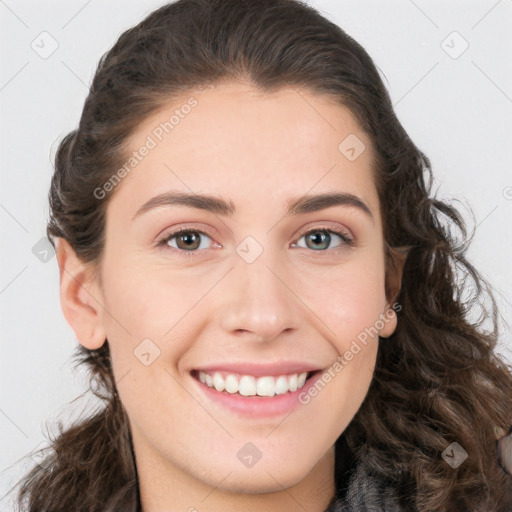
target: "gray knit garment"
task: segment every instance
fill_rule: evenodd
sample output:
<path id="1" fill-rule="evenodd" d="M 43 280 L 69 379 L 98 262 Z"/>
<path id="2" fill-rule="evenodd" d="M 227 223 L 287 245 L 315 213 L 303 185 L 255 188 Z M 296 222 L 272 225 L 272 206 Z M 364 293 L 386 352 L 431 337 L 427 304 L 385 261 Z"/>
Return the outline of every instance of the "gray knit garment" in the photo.
<path id="1" fill-rule="evenodd" d="M 394 488 L 386 484 L 381 480 L 371 475 L 364 462 L 357 466 L 350 479 L 347 491 L 344 496 L 338 498 L 334 498 L 325 512 L 412 512 L 417 510 L 413 505 L 406 508 L 400 505 L 399 501 Z"/>

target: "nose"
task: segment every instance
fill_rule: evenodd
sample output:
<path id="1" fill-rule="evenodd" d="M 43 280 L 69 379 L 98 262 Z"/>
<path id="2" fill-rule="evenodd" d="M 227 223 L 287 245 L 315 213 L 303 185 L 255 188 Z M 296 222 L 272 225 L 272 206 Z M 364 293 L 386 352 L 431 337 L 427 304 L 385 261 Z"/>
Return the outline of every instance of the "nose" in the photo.
<path id="1" fill-rule="evenodd" d="M 235 268 L 226 276 L 227 281 L 222 289 L 220 301 L 217 308 L 221 326 L 225 333 L 236 336 L 243 334 L 246 338 L 252 338 L 260 342 L 271 341 L 281 334 L 298 328 L 302 318 L 304 318 L 303 304 L 297 296 L 297 290 L 294 290 L 294 283 L 290 273 L 285 271 L 282 266 L 277 265 L 276 260 L 263 253 L 255 262 L 249 263 L 242 260 L 235 262 Z"/>

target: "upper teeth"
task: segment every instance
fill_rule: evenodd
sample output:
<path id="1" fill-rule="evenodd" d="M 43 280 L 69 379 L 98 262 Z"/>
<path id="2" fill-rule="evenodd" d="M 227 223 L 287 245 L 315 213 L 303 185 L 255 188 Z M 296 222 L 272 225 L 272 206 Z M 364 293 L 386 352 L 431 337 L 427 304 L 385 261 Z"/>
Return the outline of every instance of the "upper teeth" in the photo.
<path id="1" fill-rule="evenodd" d="M 272 397 L 276 394 L 283 394 L 289 391 L 295 391 L 303 386 L 306 380 L 307 372 L 297 373 L 289 375 L 255 377 L 250 375 L 240 375 L 228 373 L 224 376 L 219 372 L 214 372 L 213 376 L 203 371 L 199 371 L 199 380 L 208 386 L 214 388 L 218 391 L 226 391 L 233 394 L 238 393 L 244 396 L 251 396 L 255 395 Z"/>

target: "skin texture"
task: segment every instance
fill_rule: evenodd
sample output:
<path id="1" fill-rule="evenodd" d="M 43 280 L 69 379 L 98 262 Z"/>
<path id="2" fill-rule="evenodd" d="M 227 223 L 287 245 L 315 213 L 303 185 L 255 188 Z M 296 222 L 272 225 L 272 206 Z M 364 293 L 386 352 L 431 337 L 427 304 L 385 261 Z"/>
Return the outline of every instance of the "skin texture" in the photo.
<path id="1" fill-rule="evenodd" d="M 247 419 L 205 398 L 189 370 L 220 361 L 307 361 L 327 370 L 361 333 L 388 312 L 380 337 L 392 335 L 397 325 L 385 295 L 385 263 L 379 202 L 371 171 L 372 145 L 348 109 L 325 96 L 291 88 L 263 94 L 245 83 L 226 83 L 206 90 L 190 93 L 142 122 L 128 143 L 133 152 L 142 146 L 154 129 L 192 96 L 198 103 L 117 186 L 108 205 L 104 254 L 96 267 L 83 264 L 64 240 L 59 240 L 57 253 L 61 275 L 61 305 L 80 343 L 93 350 L 109 340 L 117 386 L 131 425 L 144 512 L 179 510 L 217 511 L 224 510 L 323 511 L 334 494 L 334 443 L 355 415 L 367 392 L 373 374 L 378 345 L 378 337 L 370 337 L 365 347 L 306 405 L 298 404 L 290 414 L 271 418 Z M 142 204 L 167 190 L 211 194 L 231 201 L 237 209 L 232 217 L 175 205 L 158 207 L 132 219 Z M 302 195 L 336 191 L 355 194 L 370 208 L 374 219 L 355 207 L 337 206 L 297 216 L 285 216 L 286 202 Z M 194 254 L 186 253 L 185 244 L 174 238 L 170 246 L 156 243 L 181 226 L 206 232 Z M 354 247 L 348 246 L 334 233 L 330 243 L 306 246 L 306 231 L 313 229 L 340 229 L 354 237 Z M 367 146 L 361 155 L 351 162 L 337 147 L 351 133 Z M 236 247 L 250 235 L 264 251 L 250 264 L 237 253 Z M 146 367 L 133 353 L 145 338 L 159 348 L 159 356 Z M 256 445 L 263 456 L 255 465 L 246 468 L 236 454 L 248 441 Z"/>

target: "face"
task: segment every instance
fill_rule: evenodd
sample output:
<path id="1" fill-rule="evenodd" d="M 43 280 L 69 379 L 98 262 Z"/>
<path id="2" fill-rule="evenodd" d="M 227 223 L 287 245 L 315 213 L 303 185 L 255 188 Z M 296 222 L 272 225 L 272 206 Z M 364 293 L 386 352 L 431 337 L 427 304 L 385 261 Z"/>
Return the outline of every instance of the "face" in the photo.
<path id="1" fill-rule="evenodd" d="M 269 94 L 260 93 L 246 84 L 225 83 L 201 92 L 192 92 L 144 121 L 129 141 L 130 152 L 145 153 L 115 188 L 107 210 L 105 246 L 99 268 L 99 300 L 104 306 L 98 319 L 109 342 L 118 390 L 132 428 L 137 463 L 155 471 L 186 475 L 187 479 L 232 492 L 270 492 L 298 484 L 329 456 L 329 471 L 333 472 L 333 444 L 357 412 L 367 392 L 373 374 L 378 344 L 377 332 L 385 338 L 396 328 L 385 294 L 385 265 L 379 201 L 371 171 L 372 145 L 349 110 L 325 96 L 290 88 Z M 209 196 L 210 200 L 184 199 L 185 194 Z M 304 197 L 329 195 L 331 199 L 304 201 Z"/>

